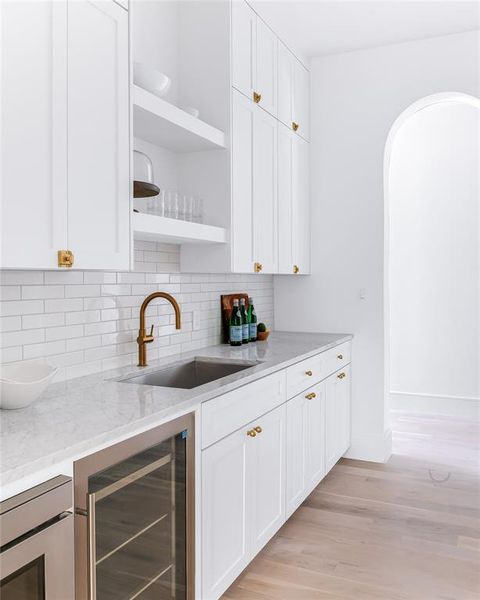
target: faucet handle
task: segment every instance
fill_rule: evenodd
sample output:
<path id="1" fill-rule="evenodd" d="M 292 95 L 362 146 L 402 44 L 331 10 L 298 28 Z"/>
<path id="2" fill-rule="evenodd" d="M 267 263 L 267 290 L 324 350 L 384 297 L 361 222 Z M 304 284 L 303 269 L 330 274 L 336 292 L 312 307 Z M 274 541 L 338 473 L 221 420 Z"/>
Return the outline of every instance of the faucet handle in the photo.
<path id="1" fill-rule="evenodd" d="M 150 330 L 150 334 L 145 336 L 143 340 L 144 343 L 150 343 L 154 341 L 153 330 L 154 332 L 154 326 L 153 323 Z"/>

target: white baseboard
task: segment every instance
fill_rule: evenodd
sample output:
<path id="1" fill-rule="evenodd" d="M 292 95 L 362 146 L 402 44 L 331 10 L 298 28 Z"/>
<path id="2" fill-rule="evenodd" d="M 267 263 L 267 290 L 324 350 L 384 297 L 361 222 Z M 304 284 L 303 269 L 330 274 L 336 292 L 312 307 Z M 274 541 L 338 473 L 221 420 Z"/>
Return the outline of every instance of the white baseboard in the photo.
<path id="1" fill-rule="evenodd" d="M 362 435 L 352 436 L 351 446 L 344 456 L 347 458 L 372 462 L 384 463 L 388 460 L 392 452 L 392 433 L 389 428 L 383 435 Z"/>
<path id="2" fill-rule="evenodd" d="M 465 397 L 445 396 L 434 394 L 429 394 L 394 391 L 390 393 L 390 407 L 394 410 L 402 410 L 415 413 L 429 413 L 471 419 L 478 419 L 480 416 L 480 398 L 470 397 Z"/>

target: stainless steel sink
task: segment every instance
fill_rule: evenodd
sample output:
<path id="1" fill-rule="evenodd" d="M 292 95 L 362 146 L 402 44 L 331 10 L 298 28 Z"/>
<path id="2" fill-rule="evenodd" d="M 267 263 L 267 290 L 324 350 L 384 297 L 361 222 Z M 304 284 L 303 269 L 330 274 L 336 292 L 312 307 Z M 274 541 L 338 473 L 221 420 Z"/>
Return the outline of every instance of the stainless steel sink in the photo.
<path id="1" fill-rule="evenodd" d="M 197 357 L 192 360 L 177 363 L 159 370 L 121 380 L 125 383 L 141 384 L 155 386 L 175 388 L 191 389 L 249 368 L 250 368 L 260 363 L 256 361 L 217 360 L 216 359 Z"/>

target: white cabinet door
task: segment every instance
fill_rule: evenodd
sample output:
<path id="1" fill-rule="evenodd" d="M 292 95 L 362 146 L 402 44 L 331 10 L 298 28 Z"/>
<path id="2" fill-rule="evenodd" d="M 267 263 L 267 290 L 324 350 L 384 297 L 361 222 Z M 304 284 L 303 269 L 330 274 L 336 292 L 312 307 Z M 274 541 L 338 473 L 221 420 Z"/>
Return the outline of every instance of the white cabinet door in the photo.
<path id="1" fill-rule="evenodd" d="M 307 496 L 321 480 L 325 474 L 325 435 L 326 401 L 326 387 L 324 381 L 310 390 L 305 394 L 306 398 L 305 440 L 306 446 L 306 490 Z M 308 396 L 309 393 L 315 393 L 314 397 Z"/>
<path id="2" fill-rule="evenodd" d="M 293 268 L 294 272 L 301 274 L 310 274 L 310 242 L 311 238 L 310 207 L 309 172 L 309 144 L 296 134 L 293 140 L 293 161 L 292 174 L 293 179 L 292 186 L 293 191 L 292 198 L 292 228 Z"/>
<path id="3" fill-rule="evenodd" d="M 232 141 L 232 210 L 231 233 L 232 255 L 232 271 L 242 273 L 252 273 L 254 266 L 253 245 L 253 148 L 254 126 L 254 115 L 256 107 L 251 101 L 235 90 L 233 90 L 233 118 Z"/>
<path id="4" fill-rule="evenodd" d="M 295 58 L 294 65 L 294 83 L 292 109 L 292 121 L 298 125 L 297 133 L 305 139 L 310 140 L 310 80 L 309 71 Z"/>
<path id="5" fill-rule="evenodd" d="M 66 62 L 67 54 L 66 25 L 67 11 L 65 3 L 53 0 L 22 2 L 12 0 L 0 3 L 2 29 L 1 36 L 2 69 L 1 78 L 1 161 L 2 181 L 0 266 L 4 268 L 26 268 L 43 269 L 57 267 L 57 251 L 67 248 L 66 205 L 66 152 L 67 146 L 66 111 Z"/>
<path id="6" fill-rule="evenodd" d="M 350 365 L 348 365 L 340 371 L 330 376 L 326 381 L 326 471 L 328 472 L 347 450 L 350 445 L 350 391 L 351 387 L 350 378 Z"/>
<path id="7" fill-rule="evenodd" d="M 294 75 L 294 64 L 295 58 L 285 45 L 279 41 L 278 44 L 278 87 L 277 91 L 278 105 L 278 119 L 290 129 L 292 128 Z"/>
<path id="8" fill-rule="evenodd" d="M 261 97 L 259 104 L 262 108 L 274 116 L 277 117 L 277 47 L 278 41 L 276 36 L 270 28 L 259 18 L 257 18 L 256 59 L 256 73 L 255 90 Z"/>
<path id="9" fill-rule="evenodd" d="M 307 275 L 310 271 L 310 208 L 309 185 L 309 144 L 290 129 L 279 123 L 278 130 L 278 272 L 286 274 L 298 273 Z"/>
<path id="10" fill-rule="evenodd" d="M 276 273 L 278 268 L 278 262 L 277 241 L 278 237 L 277 214 L 277 120 L 266 112 L 257 107 L 254 114 L 253 167 L 253 254 L 255 262 L 260 263 L 262 272 L 267 273 Z"/>
<path id="11" fill-rule="evenodd" d="M 267 542 L 283 524 L 285 519 L 285 405 L 282 405 L 251 424 L 260 432 L 251 441 L 247 450 L 248 498 L 247 528 L 250 541 L 250 555 L 254 556 Z"/>
<path id="12" fill-rule="evenodd" d="M 287 404 L 286 465 L 286 512 L 287 518 L 292 514 L 321 480 L 325 473 L 325 383 L 323 382 L 290 399 Z"/>
<path id="13" fill-rule="evenodd" d="M 289 274 L 293 273 L 294 258 L 293 243 L 293 165 L 294 139 L 295 135 L 292 130 L 279 123 L 278 126 L 278 273 Z"/>
<path id="14" fill-rule="evenodd" d="M 286 418 L 286 514 L 287 518 L 296 510 L 303 500 L 306 486 L 306 442 L 305 438 L 306 424 L 307 401 L 305 397 L 305 392 L 287 401 Z"/>
<path id="15" fill-rule="evenodd" d="M 75 267 L 81 269 L 129 269 L 130 255 L 129 114 L 128 13 L 114 1 L 88 0 L 76 0 L 68 3 L 68 245 L 75 255 Z"/>
<path id="16" fill-rule="evenodd" d="M 235 88 L 252 100 L 255 89 L 256 71 L 256 37 L 257 17 L 255 13 L 244 0 L 232 0 L 232 83 Z"/>
<path id="17" fill-rule="evenodd" d="M 246 435 L 246 429 L 243 428 L 206 449 L 202 453 L 202 600 L 218 599 L 248 563 L 247 548 L 246 513 L 247 491 L 250 475 L 247 471 L 247 447 L 251 447 L 255 440 Z"/>

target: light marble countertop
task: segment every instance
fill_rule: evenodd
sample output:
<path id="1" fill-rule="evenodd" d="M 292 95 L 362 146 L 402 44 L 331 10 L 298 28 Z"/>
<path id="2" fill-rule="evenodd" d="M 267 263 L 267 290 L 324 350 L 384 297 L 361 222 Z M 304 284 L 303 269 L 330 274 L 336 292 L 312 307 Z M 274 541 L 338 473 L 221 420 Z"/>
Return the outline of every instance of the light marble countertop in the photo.
<path id="1" fill-rule="evenodd" d="M 6 498 L 60 473 L 71 475 L 73 461 L 100 449 L 197 409 L 204 402 L 351 339 L 349 334 L 271 332 L 268 342 L 259 342 L 239 347 L 217 345 L 182 354 L 173 355 L 169 358 L 153 362 L 145 370 L 132 366 L 78 378 L 51 385 L 45 394 L 31 406 L 25 409 L 0 412 L 0 499 Z M 190 359 L 196 356 L 261 362 L 248 369 L 192 389 L 181 389 L 121 383 L 117 379 L 156 370 L 176 361 Z"/>

